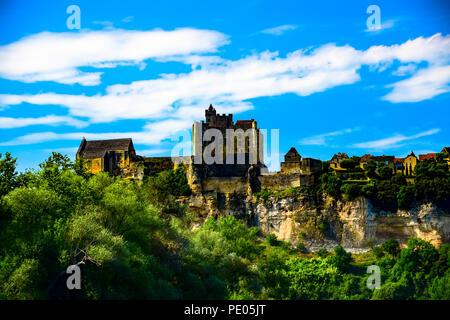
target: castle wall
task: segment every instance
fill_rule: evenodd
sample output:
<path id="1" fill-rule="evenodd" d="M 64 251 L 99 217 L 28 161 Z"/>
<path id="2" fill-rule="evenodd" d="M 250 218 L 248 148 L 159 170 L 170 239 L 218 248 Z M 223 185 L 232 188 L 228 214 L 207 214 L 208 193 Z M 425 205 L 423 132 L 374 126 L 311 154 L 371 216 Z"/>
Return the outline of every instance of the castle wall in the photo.
<path id="1" fill-rule="evenodd" d="M 202 180 L 202 189 L 204 193 L 210 192 L 214 192 L 212 191 L 223 193 L 246 193 L 248 188 L 247 179 L 244 177 L 209 177 L 209 178 Z"/>
<path id="2" fill-rule="evenodd" d="M 262 175 L 258 177 L 260 183 L 261 189 L 281 190 L 286 189 L 292 187 L 297 187 L 301 185 L 301 177 L 300 179 L 301 173 L 295 173 L 285 174 L 275 173 L 277 174 Z"/>

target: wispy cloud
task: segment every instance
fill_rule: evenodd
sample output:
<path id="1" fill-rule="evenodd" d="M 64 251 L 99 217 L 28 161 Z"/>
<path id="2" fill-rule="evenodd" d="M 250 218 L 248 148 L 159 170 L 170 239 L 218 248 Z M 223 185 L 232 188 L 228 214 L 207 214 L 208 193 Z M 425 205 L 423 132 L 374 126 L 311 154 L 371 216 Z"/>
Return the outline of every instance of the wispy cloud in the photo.
<path id="1" fill-rule="evenodd" d="M 366 28 L 364 31 L 367 32 L 374 34 L 377 34 L 387 29 L 393 28 L 395 24 L 395 20 L 394 19 L 390 19 L 382 22 L 379 27 L 371 29 Z"/>
<path id="2" fill-rule="evenodd" d="M 393 71 L 392 74 L 396 76 L 403 76 L 412 74 L 416 71 L 417 67 L 418 66 L 412 63 L 410 64 L 398 66 L 397 70 Z"/>
<path id="3" fill-rule="evenodd" d="M 104 137 L 112 137 L 126 134 L 147 144 L 159 144 L 177 129 L 190 129 L 193 120 L 202 117 L 205 106 L 214 101 L 218 111 L 236 113 L 254 108 L 251 99 L 290 93 L 305 96 L 324 91 L 337 86 L 355 83 L 360 80 L 359 69 L 365 64 L 377 70 L 396 61 L 402 64 L 418 64 L 425 61 L 429 67 L 414 71 L 411 77 L 390 85 L 394 89 L 383 98 L 391 102 L 420 101 L 448 91 L 450 36 L 435 35 L 428 38 L 419 37 L 401 44 L 372 46 L 366 50 L 358 50 L 349 45 L 341 46 L 328 44 L 315 49 L 298 50 L 281 57 L 275 52 L 266 52 L 255 54 L 233 61 L 214 56 L 203 56 L 196 52 L 213 51 L 228 41 L 226 36 L 218 32 L 189 29 L 180 29 L 172 32 L 159 31 L 143 32 L 102 32 L 98 33 L 112 52 L 96 49 L 92 52 L 92 41 L 100 40 L 97 36 L 77 34 L 67 35 L 45 33 L 36 35 L 39 40 L 45 39 L 53 43 L 44 48 L 56 50 L 55 43 L 62 47 L 62 39 L 67 40 L 68 47 L 75 48 L 75 42 L 85 49 L 79 51 L 66 62 L 65 58 L 57 55 L 67 52 L 63 49 L 55 53 L 55 61 L 42 55 L 42 50 L 28 62 L 29 55 L 21 51 L 25 49 L 31 51 L 28 41 L 34 41 L 33 35 L 9 46 L 0 47 L 0 77 L 25 77 L 26 82 L 36 75 L 34 80 L 52 77 L 52 69 L 78 73 L 77 66 L 89 64 L 98 67 L 112 67 L 126 63 L 131 64 L 149 57 L 158 61 L 179 61 L 192 66 L 192 71 L 185 73 L 160 75 L 158 78 L 108 86 L 104 92 L 93 95 L 48 93 L 29 95 L 0 94 L 0 106 L 18 105 L 24 102 L 37 105 L 58 105 L 67 108 L 71 117 L 87 117 L 90 123 L 110 122 L 122 119 L 142 119 L 153 121 L 141 131 L 125 133 L 104 133 Z M 28 135 L 3 143 L 10 144 L 21 144 L 48 139 L 71 139 L 75 136 L 45 132 L 38 136 Z M 338 132 L 303 139 L 310 144 L 322 144 Z M 99 74 L 86 72 L 76 75 L 80 80 L 95 83 L 99 80 Z M 145 40 L 152 39 L 153 45 L 158 37 L 162 40 L 159 46 L 149 47 Z M 124 41 L 111 46 L 110 41 L 116 43 L 120 39 Z M 41 60 L 47 65 L 42 67 L 38 64 Z M 10 68 L 9 63 L 16 65 L 16 69 Z M 92 137 L 103 137 L 99 134 L 91 134 Z M 57 77 L 52 80 L 60 82 L 61 78 Z M 76 133 L 77 140 L 83 133 Z M 127 50 L 128 46 L 137 50 Z M 18 56 L 11 56 L 14 51 Z"/>
<path id="4" fill-rule="evenodd" d="M 43 149 L 43 151 L 48 152 L 54 152 L 71 155 L 75 155 L 77 153 L 78 149 L 78 147 L 69 147 L 65 148 L 57 148 L 47 149 Z"/>
<path id="5" fill-rule="evenodd" d="M 32 125 L 48 125 L 55 126 L 64 125 L 73 126 L 79 128 L 86 127 L 89 123 L 70 117 L 66 116 L 46 115 L 48 116 L 37 118 L 18 118 L 4 117 L 0 117 L 0 129 L 7 129 L 24 127 Z"/>
<path id="6" fill-rule="evenodd" d="M 410 140 L 414 140 L 426 136 L 432 135 L 437 133 L 441 130 L 438 128 L 433 129 L 429 130 L 410 136 L 406 136 L 399 134 L 394 135 L 394 136 L 378 140 L 376 140 L 365 142 L 357 143 L 350 146 L 354 148 L 371 149 L 375 149 L 379 150 L 395 148 L 401 146 L 400 142 L 401 143 Z"/>
<path id="7" fill-rule="evenodd" d="M 297 25 L 287 24 L 285 25 L 281 25 L 276 27 L 265 29 L 259 32 L 266 34 L 275 35 L 279 36 L 285 33 L 285 32 L 297 29 L 298 27 Z"/>
<path id="8" fill-rule="evenodd" d="M 315 145 L 326 146 L 328 138 L 345 134 L 358 130 L 358 128 L 353 128 L 355 129 L 347 128 L 349 129 L 345 129 L 337 131 L 330 132 L 312 136 L 310 137 L 304 138 L 300 140 L 300 144 L 307 145 Z"/>
<path id="9" fill-rule="evenodd" d="M 91 23 L 95 24 L 100 25 L 106 28 L 107 29 L 113 29 L 114 27 L 114 23 L 111 21 L 94 21 Z"/>
<path id="10" fill-rule="evenodd" d="M 144 149 L 146 150 L 141 150 L 139 151 L 139 155 L 148 156 L 153 156 L 168 153 L 172 150 L 170 149 Z"/>
<path id="11" fill-rule="evenodd" d="M 134 16 L 128 16 L 124 18 L 123 17 L 122 22 L 128 23 L 133 21 L 134 20 Z"/>
<path id="12" fill-rule="evenodd" d="M 410 78 L 398 82 L 387 86 L 389 88 L 393 88 L 393 90 L 382 98 L 383 99 L 392 102 L 417 102 L 432 98 L 440 94 L 445 93 L 450 91 L 449 82 L 450 84 L 450 66 L 435 66 L 429 68 L 420 70 Z"/>
<path id="13" fill-rule="evenodd" d="M 228 43 L 227 37 L 223 34 L 215 31 L 185 28 L 172 31 L 155 30 L 151 31 L 109 30 L 59 33 L 43 32 L 29 36 L 11 44 L 0 47 L 0 77 L 24 82 L 51 81 L 67 84 L 98 85 L 100 81 L 101 72 L 83 72 L 77 68 L 87 66 L 98 68 L 110 68 L 124 63 L 138 65 L 145 59 L 169 56 L 213 52 L 219 47 Z M 103 26 L 110 22 L 102 21 Z"/>

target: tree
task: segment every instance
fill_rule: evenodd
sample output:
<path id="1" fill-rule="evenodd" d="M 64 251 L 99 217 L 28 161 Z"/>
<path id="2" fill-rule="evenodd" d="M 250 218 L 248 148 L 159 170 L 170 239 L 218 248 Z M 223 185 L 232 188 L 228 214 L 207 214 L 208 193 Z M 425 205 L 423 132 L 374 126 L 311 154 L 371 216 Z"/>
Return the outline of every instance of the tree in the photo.
<path id="1" fill-rule="evenodd" d="M 293 257 L 287 261 L 287 276 L 291 281 L 289 288 L 289 295 L 291 299 L 328 299 L 333 295 L 333 291 L 336 286 L 341 283 L 341 276 L 338 269 L 329 259 L 330 258 L 324 259 L 313 258 L 309 259 Z"/>
<path id="2" fill-rule="evenodd" d="M 399 243 L 396 239 L 390 238 L 389 240 L 385 241 L 382 245 L 382 247 L 383 251 L 389 254 L 394 257 L 397 257 L 400 252 L 400 248 Z"/>
<path id="3" fill-rule="evenodd" d="M 330 258 L 332 262 L 339 270 L 344 271 L 348 270 L 348 268 L 353 259 L 352 258 L 350 253 L 347 253 L 343 247 L 339 245 L 339 246 L 335 247 L 334 250 L 334 256 Z"/>
<path id="4" fill-rule="evenodd" d="M 349 201 L 353 200 L 362 194 L 362 190 L 360 185 L 353 183 L 350 183 L 342 185 L 341 190 L 345 195 L 344 199 L 345 201 Z"/>
<path id="5" fill-rule="evenodd" d="M 393 175 L 393 171 L 389 166 L 383 165 L 378 170 L 379 175 L 382 180 L 390 180 Z"/>
<path id="6" fill-rule="evenodd" d="M 414 190 L 412 186 L 401 186 L 397 194 L 397 202 L 399 209 L 405 210 L 409 210 L 411 207 L 412 203 L 414 199 Z"/>
<path id="7" fill-rule="evenodd" d="M 325 191 L 331 196 L 337 199 L 340 198 L 341 192 L 340 187 L 341 189 L 341 181 L 339 177 L 332 175 L 328 175 L 330 176 L 327 176 L 326 184 L 326 188 Z"/>
<path id="8" fill-rule="evenodd" d="M 343 168 L 348 169 L 353 169 L 357 166 L 359 166 L 359 161 L 355 161 L 357 160 L 350 158 L 352 159 L 345 159 L 340 162 L 340 166 Z"/>
<path id="9" fill-rule="evenodd" d="M 432 285 L 429 290 L 429 294 L 431 299 L 434 300 L 450 300 L 450 270 L 448 270 L 442 278 L 435 278 L 433 281 Z"/>
<path id="10" fill-rule="evenodd" d="M 277 238 L 275 234 L 268 234 L 266 237 L 266 243 L 267 243 L 272 246 L 278 246 L 279 244 L 279 240 L 278 242 Z"/>
<path id="11" fill-rule="evenodd" d="M 17 179 L 16 164 L 17 158 L 12 158 L 10 153 L 6 151 L 4 159 L 0 153 L 0 197 L 5 195 L 14 189 L 17 185 Z"/>
<path id="12" fill-rule="evenodd" d="M 377 165 L 375 161 L 371 159 L 364 165 L 364 171 L 366 176 L 372 179 L 377 178 L 378 176 L 376 172 L 377 170 Z"/>

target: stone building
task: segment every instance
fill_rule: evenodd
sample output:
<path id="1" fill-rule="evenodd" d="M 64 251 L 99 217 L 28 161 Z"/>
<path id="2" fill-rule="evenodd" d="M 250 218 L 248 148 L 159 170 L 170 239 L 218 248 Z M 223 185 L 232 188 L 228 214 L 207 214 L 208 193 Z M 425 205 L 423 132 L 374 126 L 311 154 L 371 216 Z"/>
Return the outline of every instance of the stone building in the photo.
<path id="1" fill-rule="evenodd" d="M 261 165 L 264 163 L 263 156 L 263 138 L 262 134 L 257 126 L 257 122 L 253 119 L 249 120 L 238 120 L 234 123 L 232 114 L 217 114 L 214 107 L 211 104 L 205 111 L 205 117 L 206 121 L 196 121 L 193 125 L 193 155 L 195 164 L 220 164 Z M 208 158 L 204 155 L 211 155 L 212 157 Z"/>
<path id="2" fill-rule="evenodd" d="M 404 174 L 404 167 L 403 163 L 405 159 L 406 158 L 394 158 L 394 173 L 399 173 Z"/>
<path id="3" fill-rule="evenodd" d="M 125 178 L 134 178 L 139 174 L 138 170 L 139 160 L 134 148 L 133 143 L 131 138 L 118 139 L 102 140 L 88 141 L 83 137 L 77 152 L 76 158 L 78 159 L 82 158 L 88 171 L 93 174 L 103 171 L 108 172 L 112 175 L 120 175 Z"/>
<path id="4" fill-rule="evenodd" d="M 415 169 L 416 163 L 417 165 L 418 160 L 413 151 L 411 151 L 411 152 L 408 156 L 404 158 L 403 164 L 404 168 L 404 174 L 408 176 L 410 176 L 414 175 Z"/>
<path id="5" fill-rule="evenodd" d="M 349 159 L 349 157 L 346 153 L 342 153 L 338 152 L 338 153 L 333 155 L 332 159 L 328 161 L 329 163 L 331 168 L 337 170 L 346 170 L 346 169 L 341 167 L 340 165 L 341 161 L 346 160 L 344 159 Z"/>
<path id="6" fill-rule="evenodd" d="M 280 165 L 281 172 L 285 173 L 295 171 L 300 171 L 301 167 L 301 161 L 302 157 L 300 155 L 294 147 L 292 147 L 284 157 L 284 162 L 281 162 Z"/>
<path id="7" fill-rule="evenodd" d="M 308 175 L 316 173 L 320 171 L 322 167 L 322 163 L 320 159 L 307 158 L 303 158 L 297 151 L 293 146 L 284 156 L 284 162 L 281 162 L 280 165 L 281 173 L 294 173 L 296 172 Z"/>
<path id="8" fill-rule="evenodd" d="M 374 161 L 377 165 L 382 164 L 383 164 L 389 167 L 394 170 L 395 164 L 395 156 L 388 156 L 384 155 L 380 156 L 375 156 L 370 154 L 366 154 L 361 157 L 360 162 L 360 166 L 363 170 L 365 165 L 368 161 Z"/>

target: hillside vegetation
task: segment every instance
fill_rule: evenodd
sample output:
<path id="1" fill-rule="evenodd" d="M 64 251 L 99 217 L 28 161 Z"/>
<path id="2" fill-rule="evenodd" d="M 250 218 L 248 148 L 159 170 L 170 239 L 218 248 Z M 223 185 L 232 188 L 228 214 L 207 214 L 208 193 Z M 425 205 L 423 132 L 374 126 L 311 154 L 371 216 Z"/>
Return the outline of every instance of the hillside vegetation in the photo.
<path id="1" fill-rule="evenodd" d="M 248 227 L 241 221 L 231 216 L 210 219 L 198 226 L 198 220 L 176 198 L 190 194 L 184 170 L 180 169 L 163 172 L 139 182 L 111 177 L 104 173 L 91 176 L 84 171 L 82 163 L 74 163 L 61 154 L 54 153 L 35 171 L 17 174 L 15 168 L 16 159 L 7 154 L 0 161 L 0 299 L 450 299 L 450 245 L 444 244 L 438 249 L 420 239 L 410 239 L 407 248 L 400 249 L 398 242 L 392 239 L 366 253 L 351 255 L 338 245 L 331 253 L 324 250 L 309 254 L 301 245 L 295 248 L 289 243 L 278 241 L 272 234 L 261 240 L 259 228 Z M 441 177 L 437 171 L 438 178 L 424 176 L 423 185 L 411 186 L 402 183 L 393 197 L 398 200 L 400 194 L 412 195 L 410 200 L 415 202 L 415 188 L 440 188 L 441 179 L 448 185 L 448 177 Z M 80 290 L 66 290 L 64 280 L 65 270 L 71 264 L 79 264 L 83 282 Z M 381 267 L 381 289 L 370 290 L 365 283 L 369 275 L 366 271 L 369 264 Z M 326 192 L 334 192 L 335 179 L 324 174 L 321 187 Z M 380 185 L 382 181 L 389 185 L 393 184 L 393 176 L 375 183 L 376 190 L 384 190 Z M 438 197 L 441 193 L 425 193 L 424 197 Z"/>

